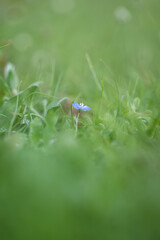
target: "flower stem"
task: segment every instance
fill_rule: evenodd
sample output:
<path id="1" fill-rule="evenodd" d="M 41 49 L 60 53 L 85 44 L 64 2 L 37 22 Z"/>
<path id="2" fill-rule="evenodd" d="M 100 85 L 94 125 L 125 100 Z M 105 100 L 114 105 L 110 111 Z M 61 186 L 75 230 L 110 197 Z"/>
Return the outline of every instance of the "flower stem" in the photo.
<path id="1" fill-rule="evenodd" d="M 78 122 L 81 110 L 80 108 L 78 111 L 78 114 L 76 120 L 76 134 L 77 136 L 78 128 Z"/>
<path id="2" fill-rule="evenodd" d="M 71 111 L 71 117 L 73 126 L 74 128 L 74 121 L 73 114 L 72 105 L 73 101 L 71 104 L 70 113 Z"/>

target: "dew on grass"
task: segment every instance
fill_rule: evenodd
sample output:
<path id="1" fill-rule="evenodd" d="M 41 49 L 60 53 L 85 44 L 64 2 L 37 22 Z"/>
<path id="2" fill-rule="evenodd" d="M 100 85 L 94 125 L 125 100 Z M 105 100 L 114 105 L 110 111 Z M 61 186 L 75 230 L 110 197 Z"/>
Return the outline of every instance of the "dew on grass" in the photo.
<path id="1" fill-rule="evenodd" d="M 32 48 L 33 42 L 32 36 L 28 33 L 21 33 L 17 35 L 13 40 L 13 45 L 15 48 L 17 50 L 21 52 L 26 52 L 24 51 L 28 50 L 31 46 Z"/>
<path id="2" fill-rule="evenodd" d="M 58 13 L 63 13 L 70 12 L 75 6 L 75 1 L 73 0 L 53 0 L 52 3 L 53 10 Z"/>

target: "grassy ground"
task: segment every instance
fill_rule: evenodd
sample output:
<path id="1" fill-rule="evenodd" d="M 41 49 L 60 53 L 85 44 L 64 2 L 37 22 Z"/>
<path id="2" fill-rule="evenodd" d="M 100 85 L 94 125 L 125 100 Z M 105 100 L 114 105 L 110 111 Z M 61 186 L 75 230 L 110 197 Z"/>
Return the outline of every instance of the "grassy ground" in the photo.
<path id="1" fill-rule="evenodd" d="M 34 1 L 2 0 L 0 4 L 0 30 L 1 34 L 0 43 L 0 72 L 0 235 L 2 240 L 57 239 L 89 239 L 156 240 L 160 239 L 159 223 L 160 219 L 160 193 L 159 189 L 160 177 L 160 110 L 160 67 L 159 47 L 160 41 L 160 17 L 159 12 L 160 4 L 158 0 L 112 0 L 70 0 Z M 81 113 L 78 119 L 76 110 L 72 109 L 72 101 L 86 103 L 92 110 Z"/>

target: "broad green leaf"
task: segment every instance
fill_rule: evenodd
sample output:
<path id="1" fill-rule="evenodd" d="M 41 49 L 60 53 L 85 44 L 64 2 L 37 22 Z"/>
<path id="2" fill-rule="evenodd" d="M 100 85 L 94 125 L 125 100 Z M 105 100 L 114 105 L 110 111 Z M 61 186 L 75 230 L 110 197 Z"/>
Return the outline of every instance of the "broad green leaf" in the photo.
<path id="1" fill-rule="evenodd" d="M 62 102 L 70 98 L 67 97 L 62 98 L 57 100 L 57 99 L 52 101 L 47 107 L 47 112 L 52 109 L 56 108 L 60 106 Z"/>
<path id="2" fill-rule="evenodd" d="M 13 64 L 9 63 L 5 66 L 4 73 L 4 77 L 13 95 L 16 95 L 18 90 L 18 82 L 19 84 L 17 73 L 16 75 L 15 66 L 14 68 Z"/>
<path id="3" fill-rule="evenodd" d="M 29 136 L 30 140 L 33 145 L 37 145 L 41 144 L 43 140 L 42 141 L 43 137 L 43 130 L 44 128 L 42 122 L 39 118 L 36 117 L 31 123 L 30 126 Z"/>

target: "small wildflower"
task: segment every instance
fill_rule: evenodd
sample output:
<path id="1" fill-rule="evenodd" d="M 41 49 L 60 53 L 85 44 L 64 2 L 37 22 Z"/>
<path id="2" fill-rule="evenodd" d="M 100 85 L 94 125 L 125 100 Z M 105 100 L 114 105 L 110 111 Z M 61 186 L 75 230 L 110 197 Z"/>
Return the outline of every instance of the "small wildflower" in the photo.
<path id="1" fill-rule="evenodd" d="M 79 104 L 75 102 L 73 102 L 72 105 L 75 109 L 80 109 L 78 110 L 86 111 L 91 110 L 91 108 L 87 106 L 82 103 Z"/>

